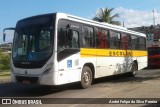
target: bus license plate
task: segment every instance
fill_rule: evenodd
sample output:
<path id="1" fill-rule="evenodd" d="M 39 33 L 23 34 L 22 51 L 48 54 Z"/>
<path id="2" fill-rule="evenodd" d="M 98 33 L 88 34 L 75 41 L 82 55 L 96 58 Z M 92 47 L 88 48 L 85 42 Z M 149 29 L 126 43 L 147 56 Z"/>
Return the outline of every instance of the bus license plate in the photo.
<path id="1" fill-rule="evenodd" d="M 26 80 L 23 80 L 22 83 L 29 84 L 30 84 L 30 81 Z"/>

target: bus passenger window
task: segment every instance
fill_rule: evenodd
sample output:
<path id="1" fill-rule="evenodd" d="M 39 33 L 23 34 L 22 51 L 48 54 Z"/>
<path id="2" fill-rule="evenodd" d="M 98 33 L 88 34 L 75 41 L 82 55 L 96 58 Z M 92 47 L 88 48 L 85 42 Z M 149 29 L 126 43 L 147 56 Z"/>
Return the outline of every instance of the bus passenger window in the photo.
<path id="1" fill-rule="evenodd" d="M 120 44 L 121 37 L 120 33 L 116 32 L 110 30 L 109 32 L 110 36 L 110 48 L 113 49 L 120 49 L 120 46 L 121 42 Z"/>
<path id="2" fill-rule="evenodd" d="M 146 39 L 142 37 L 140 37 L 139 40 L 139 50 L 146 50 Z"/>
<path id="3" fill-rule="evenodd" d="M 126 49 L 124 50 L 128 49 L 128 44 L 127 46 L 128 42 L 128 39 L 126 34 L 124 33 L 120 34 L 122 35 L 121 44 L 121 49 Z"/>
<path id="4" fill-rule="evenodd" d="M 131 35 L 127 34 L 128 41 L 127 39 L 128 45 L 128 49 L 131 49 Z"/>
<path id="5" fill-rule="evenodd" d="M 109 44 L 108 43 L 108 37 L 109 39 L 108 35 L 108 31 L 106 30 L 104 30 L 98 29 L 96 33 L 95 31 L 97 39 L 97 48 L 108 48 Z"/>
<path id="6" fill-rule="evenodd" d="M 131 35 L 131 41 L 132 47 L 130 47 L 134 50 L 138 50 L 138 43 L 139 41 L 137 36 Z"/>
<path id="7" fill-rule="evenodd" d="M 79 48 L 79 41 L 78 32 L 73 30 L 72 33 L 73 34 L 68 36 L 72 36 L 71 43 L 71 48 Z"/>
<path id="8" fill-rule="evenodd" d="M 82 28 L 82 47 L 86 48 L 90 47 L 88 48 L 93 47 L 94 47 L 94 41 L 93 32 L 93 28 L 92 27 L 84 26 Z"/>

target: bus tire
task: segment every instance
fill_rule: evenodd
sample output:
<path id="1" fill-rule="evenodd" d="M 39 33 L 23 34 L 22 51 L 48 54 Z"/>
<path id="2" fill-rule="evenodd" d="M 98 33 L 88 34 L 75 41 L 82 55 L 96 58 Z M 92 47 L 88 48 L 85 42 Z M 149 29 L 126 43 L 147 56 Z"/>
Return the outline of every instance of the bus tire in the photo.
<path id="1" fill-rule="evenodd" d="M 137 71 L 138 71 L 138 67 L 136 63 L 134 61 L 132 64 L 131 71 L 129 72 L 129 76 L 132 77 L 134 77 L 135 76 Z"/>
<path id="2" fill-rule="evenodd" d="M 81 77 L 81 87 L 85 89 L 86 88 L 87 88 L 91 85 L 93 77 L 92 79 L 92 72 L 90 68 L 91 67 L 85 66 L 84 66 L 82 70 Z"/>

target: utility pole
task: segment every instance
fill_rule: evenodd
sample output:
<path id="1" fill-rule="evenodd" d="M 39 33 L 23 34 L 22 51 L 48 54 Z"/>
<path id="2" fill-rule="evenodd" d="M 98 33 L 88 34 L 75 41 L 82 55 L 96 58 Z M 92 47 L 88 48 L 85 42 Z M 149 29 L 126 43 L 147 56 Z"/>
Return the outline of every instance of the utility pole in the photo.
<path id="1" fill-rule="evenodd" d="M 152 10 L 153 14 L 153 24 L 155 27 L 155 19 L 154 10 Z"/>
<path id="2" fill-rule="evenodd" d="M 124 20 L 123 22 L 123 27 L 125 27 Z"/>

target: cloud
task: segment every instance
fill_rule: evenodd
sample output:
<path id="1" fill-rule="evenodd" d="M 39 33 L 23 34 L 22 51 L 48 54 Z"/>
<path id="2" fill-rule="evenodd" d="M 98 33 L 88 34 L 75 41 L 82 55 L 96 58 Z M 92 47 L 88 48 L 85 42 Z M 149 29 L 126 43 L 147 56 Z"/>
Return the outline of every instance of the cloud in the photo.
<path id="1" fill-rule="evenodd" d="M 121 7 L 117 8 L 115 8 L 114 11 L 114 13 L 118 13 L 120 17 L 120 21 L 123 22 L 124 20 L 125 27 L 130 28 L 134 27 L 147 26 L 153 25 L 153 12 L 151 11 L 142 11 L 138 10 L 128 9 Z M 158 13 L 155 9 L 155 20 L 156 24 L 160 24 L 157 22 L 160 22 L 160 13 Z"/>

